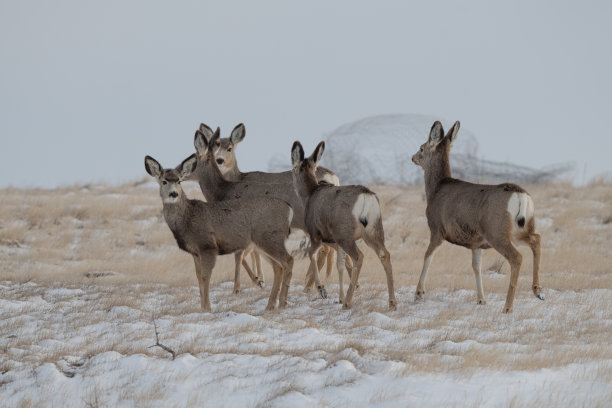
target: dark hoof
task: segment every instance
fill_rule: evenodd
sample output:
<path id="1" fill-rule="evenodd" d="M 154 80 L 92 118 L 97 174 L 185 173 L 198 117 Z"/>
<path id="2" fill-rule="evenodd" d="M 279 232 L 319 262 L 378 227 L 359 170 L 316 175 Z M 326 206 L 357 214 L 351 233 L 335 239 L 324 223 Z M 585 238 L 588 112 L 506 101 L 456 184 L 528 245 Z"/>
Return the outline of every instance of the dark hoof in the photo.
<path id="1" fill-rule="evenodd" d="M 397 302 L 395 301 L 390 301 L 389 304 L 389 310 L 393 311 L 397 310 Z"/>
<path id="2" fill-rule="evenodd" d="M 257 280 L 257 284 L 260 288 L 264 288 L 265 282 L 263 280 L 259 279 Z"/>
<path id="3" fill-rule="evenodd" d="M 347 310 L 351 308 L 351 306 L 346 303 L 343 303 L 342 309 L 343 309 Z"/>
<path id="4" fill-rule="evenodd" d="M 233 293 L 236 295 L 240 294 L 241 292 L 241 290 L 239 289 L 234 289 Z"/>
<path id="5" fill-rule="evenodd" d="M 477 304 L 480 305 L 486 305 L 486 300 L 482 299 L 480 300 L 478 300 Z"/>
<path id="6" fill-rule="evenodd" d="M 513 308 L 506 307 L 506 309 L 505 307 L 503 313 L 511 313 L 513 310 Z"/>
<path id="7" fill-rule="evenodd" d="M 327 299 L 328 297 L 327 290 L 321 287 L 320 289 L 319 287 L 319 290 L 320 294 L 323 299 Z"/>
<path id="8" fill-rule="evenodd" d="M 545 300 L 544 296 L 542 292 L 538 292 L 536 295 L 538 299 L 539 298 L 541 300 Z"/>

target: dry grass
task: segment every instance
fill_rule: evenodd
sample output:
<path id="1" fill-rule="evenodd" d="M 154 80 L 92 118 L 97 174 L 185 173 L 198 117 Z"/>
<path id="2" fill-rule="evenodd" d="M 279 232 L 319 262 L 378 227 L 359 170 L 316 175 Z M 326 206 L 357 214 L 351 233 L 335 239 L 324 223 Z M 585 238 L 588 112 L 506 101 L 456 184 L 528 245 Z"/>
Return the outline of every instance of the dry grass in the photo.
<path id="1" fill-rule="evenodd" d="M 429 235 L 422 187 L 374 186 L 382 203 L 388 247 L 391 252 L 400 310 L 388 320 L 375 318 L 385 310 L 387 298 L 383 268 L 370 250 L 364 247 L 366 258 L 353 310 L 330 320 L 329 309 L 339 307 L 300 292 L 308 263 L 302 259 L 295 264 L 291 308 L 239 326 L 212 325 L 220 314 L 232 312 L 258 314 L 269 293 L 253 287 L 245 273 L 242 277 L 243 296 L 230 296 L 231 285 L 218 285 L 233 279 L 233 256 L 220 257 L 213 276 L 213 315 L 200 315 L 194 270 L 191 257 L 178 249 L 161 215 L 161 204 L 156 188 L 146 184 L 115 187 L 79 186 L 50 191 L 5 189 L 0 214 L 0 281 L 9 284 L 0 290 L 5 301 L 41 296 L 45 314 L 66 315 L 61 323 L 47 322 L 32 305 L 2 323 L 3 338 L 0 371 L 6 371 L 22 364 L 58 363 L 64 356 L 79 356 L 84 359 L 106 351 L 163 356 L 163 350 L 149 348 L 153 338 L 152 314 L 172 323 L 161 328 L 162 343 L 166 335 L 181 352 L 195 354 L 250 353 L 266 356 L 281 354 L 304 356 L 320 353 L 330 364 L 343 358 L 362 368 L 360 360 L 364 355 L 405 363 L 398 376 L 414 370 L 435 372 L 458 370 L 464 374 L 480 369 L 527 370 L 565 366 L 572 363 L 612 359 L 609 336 L 612 325 L 610 290 L 612 286 L 612 185 L 601 182 L 580 189 L 565 184 L 526 186 L 536 201 L 537 231 L 542 235 L 543 253 L 541 280 L 548 298 L 543 304 L 531 296 L 531 253 L 523 248 L 524 261 L 514 313 L 508 317 L 500 313 L 507 288 L 509 267 L 494 250 L 485 251 L 483 282 L 489 305 L 477 307 L 470 251 L 446 243 L 436 255 L 428 274 L 426 302 L 414 304 L 412 294 L 417 281 Z M 338 336 L 338 341 L 305 346 L 301 343 L 270 344 L 263 333 L 272 329 L 287 333 L 313 329 Z M 82 339 L 45 351 L 43 345 L 78 331 Z M 49 298 L 49 290 L 61 288 L 81 290 L 76 306 L 74 295 Z M 101 324 L 112 322 L 117 329 L 114 333 L 97 333 Z M 329 294 L 336 298 L 335 276 L 328 283 Z M 197 186 L 191 186 L 187 194 L 198 197 Z M 385 400 L 384 391 L 372 397 L 373 401 Z M 90 336 L 104 336 L 105 342 L 92 342 Z M 602 367 L 602 376 L 612 377 L 609 367 Z M 232 339 L 238 336 L 245 340 L 238 348 Z M 202 325 L 208 322 L 213 328 L 203 334 Z M 266 266 L 266 282 L 272 279 L 270 268 Z M 20 354 L 19 350 L 34 350 L 38 352 Z M 379 340 L 388 335 L 390 342 Z M 15 284 L 15 290 L 4 289 Z"/>

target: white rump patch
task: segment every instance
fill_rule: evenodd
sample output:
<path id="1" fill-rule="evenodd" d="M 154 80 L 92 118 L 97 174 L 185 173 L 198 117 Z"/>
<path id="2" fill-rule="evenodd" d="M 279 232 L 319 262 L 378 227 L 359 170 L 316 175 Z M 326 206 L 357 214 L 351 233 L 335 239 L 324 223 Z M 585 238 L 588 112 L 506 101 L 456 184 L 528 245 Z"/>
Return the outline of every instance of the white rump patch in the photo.
<path id="1" fill-rule="evenodd" d="M 507 210 L 511 216 L 513 221 L 513 227 L 518 229 L 517 221 L 523 216 L 525 224 L 534 216 L 534 206 L 533 201 L 529 195 L 525 193 L 513 193 L 508 201 Z"/>
<path id="2" fill-rule="evenodd" d="M 299 256 L 300 257 L 305 257 L 310 247 L 310 241 L 307 235 L 301 230 L 296 229 L 290 233 L 284 244 L 285 248 L 290 255 L 295 258 Z"/>
<path id="3" fill-rule="evenodd" d="M 339 178 L 334 174 L 330 173 L 326 173 L 319 181 L 324 181 L 333 185 L 338 186 L 340 185 Z"/>
<path id="4" fill-rule="evenodd" d="M 356 220 L 363 225 L 365 220 L 366 225 L 365 227 L 369 229 L 377 223 L 381 216 L 380 206 L 376 197 L 374 194 L 362 193 L 358 197 L 353 208 L 352 213 Z"/>

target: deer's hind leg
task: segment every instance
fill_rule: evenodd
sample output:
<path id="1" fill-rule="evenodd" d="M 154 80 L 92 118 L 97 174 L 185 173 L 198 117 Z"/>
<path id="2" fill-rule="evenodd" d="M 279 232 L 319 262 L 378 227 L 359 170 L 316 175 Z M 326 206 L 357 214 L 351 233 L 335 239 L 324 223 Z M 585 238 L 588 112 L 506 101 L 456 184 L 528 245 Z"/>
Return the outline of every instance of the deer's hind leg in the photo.
<path id="1" fill-rule="evenodd" d="M 351 279 L 347 293 L 344 300 L 343 307 L 345 309 L 350 309 L 352 306 L 352 298 L 354 293 L 361 269 L 363 262 L 364 255 L 359 249 L 354 241 L 343 241 L 338 243 L 339 247 L 345 252 L 353 259 L 354 263 L 354 267 L 352 270 Z"/>
<path id="2" fill-rule="evenodd" d="M 397 310 L 397 301 L 395 297 L 394 285 L 394 281 L 391 262 L 390 255 L 384 244 L 384 233 L 381 228 L 381 232 L 375 239 L 367 238 L 365 240 L 367 245 L 375 251 L 384 269 L 386 276 L 388 286 L 389 298 L 389 310 Z"/>
<path id="3" fill-rule="evenodd" d="M 497 237 L 494 239 L 488 239 L 489 244 L 503 256 L 510 263 L 511 273 L 510 281 L 505 304 L 503 311 L 505 313 L 509 313 L 513 311 L 513 304 L 517 287 L 522 261 L 522 256 L 520 253 L 512 243 L 509 237 Z"/>
<path id="4" fill-rule="evenodd" d="M 530 247 L 533 254 L 533 275 L 532 290 L 535 296 L 541 300 L 544 300 L 544 295 L 542 291 L 542 287 L 540 284 L 539 276 L 539 272 L 541 265 L 541 236 L 535 233 L 529 234 L 528 243 Z"/>

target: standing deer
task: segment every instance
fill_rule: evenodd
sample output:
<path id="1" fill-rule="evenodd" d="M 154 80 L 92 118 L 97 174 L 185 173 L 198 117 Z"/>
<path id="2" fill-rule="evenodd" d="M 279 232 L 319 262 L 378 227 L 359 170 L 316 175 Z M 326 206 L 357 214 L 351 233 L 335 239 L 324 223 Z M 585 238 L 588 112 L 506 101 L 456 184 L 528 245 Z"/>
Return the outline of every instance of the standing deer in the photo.
<path id="1" fill-rule="evenodd" d="M 338 252 L 338 270 L 342 270 L 345 254 L 349 255 L 355 263 L 346 297 L 343 297 L 342 279 L 340 275 L 340 297 L 345 309 L 351 308 L 353 295 L 362 265 L 364 256 L 357 246 L 355 241 L 362 239 L 378 256 L 386 273 L 389 295 L 389 308 L 394 311 L 398 305 L 395 296 L 390 254 L 385 247 L 381 212 L 377 195 L 365 187 L 357 185 L 345 186 L 337 186 L 323 182 L 317 183 L 316 169 L 324 151 L 325 142 L 320 142 L 310 157 L 304 159 L 304 151 L 300 142 L 295 141 L 291 151 L 292 170 L 295 187 L 305 206 L 305 224 L 311 240 L 311 246 L 309 251 L 310 265 L 313 275 L 318 275 L 318 268 L 315 256 L 322 243 L 335 245 Z"/>
<path id="2" fill-rule="evenodd" d="M 293 216 L 293 211 L 287 203 L 278 199 L 267 197 L 259 197 L 248 200 L 231 200 L 223 202 L 206 203 L 199 200 L 188 199 L 182 189 L 180 183 L 191 175 L 197 166 L 197 158 L 193 155 L 181 163 L 176 169 L 164 169 L 156 160 L 149 156 L 145 156 L 145 168 L 148 174 L 157 179 L 163 204 L 164 217 L 180 248 L 193 256 L 201 297 L 201 306 L 204 311 L 210 311 L 209 289 L 210 279 L 217 255 L 240 253 L 255 246 L 269 258 L 274 270 L 274 281 L 266 310 L 274 310 L 280 289 L 279 307 L 286 308 L 288 291 L 292 274 L 293 260 L 285 248 L 285 242 L 288 237 Z M 237 262 L 236 269 L 241 266 Z"/>
<path id="3" fill-rule="evenodd" d="M 214 151 L 210 146 L 215 146 L 219 138 L 220 131 L 218 127 L 209 141 L 199 130 L 195 132 L 194 143 L 198 165 L 194 174 L 206 199 L 210 202 L 216 202 L 237 199 L 247 201 L 260 196 L 274 197 L 282 200 L 290 205 L 294 212 L 291 224 L 291 228 L 296 228 L 306 231 L 304 220 L 304 209 L 303 204 L 294 189 L 288 189 L 286 184 L 278 184 L 246 182 L 232 182 L 225 179 L 221 173 L 215 160 Z M 327 292 L 321 282 L 317 273 L 314 279 L 320 294 L 323 298 L 327 298 Z"/>
<path id="4" fill-rule="evenodd" d="M 422 299 L 424 294 L 424 284 L 429 266 L 435 251 L 444 240 L 457 245 L 463 246 L 472 250 L 472 266 L 476 280 L 478 304 L 486 304 L 481 281 L 481 261 L 482 249 L 493 248 L 506 258 L 511 268 L 510 282 L 504 309 L 505 314 L 512 311 L 515 294 L 522 258 L 514 244 L 527 244 L 533 252 L 533 282 L 532 289 L 535 296 L 542 300 L 544 299 L 539 280 L 540 258 L 541 258 L 540 237 L 535 231 L 534 203 L 529 194 L 520 186 L 513 184 L 487 185 L 475 184 L 452 178 L 449 161 L 449 154 L 460 127 L 460 121 L 456 122 L 445 137 L 441 122 L 436 121 L 432 127 L 427 141 L 412 158 L 413 162 L 423 168 L 427 203 L 426 215 L 431 234 L 429 245 L 425 253 L 423 267 L 416 291 L 416 300 Z"/>
<path id="5" fill-rule="evenodd" d="M 214 147 L 214 154 L 216 162 L 221 172 L 226 179 L 230 181 L 239 181 L 261 183 L 286 184 L 288 189 L 294 190 L 291 171 L 272 173 L 262 172 L 256 171 L 244 173 L 239 170 L 235 153 L 237 145 L 245 138 L 246 134 L 245 126 L 240 122 L 232 131 L 229 138 L 219 138 Z M 319 252 L 317 263 L 320 270 L 325 262 L 327 263 L 326 274 L 329 278 L 331 274 L 334 261 L 334 253 L 328 245 L 324 245 Z M 318 181 L 325 181 L 334 185 L 339 185 L 339 179 L 334 173 L 327 169 L 322 167 L 317 167 L 316 174 Z M 205 136 L 207 141 L 211 139 L 214 133 L 212 129 L 202 122 L 199 128 L 200 132 Z M 258 277 L 264 276 L 260 273 L 261 269 L 259 258 L 254 251 L 253 255 L 255 268 Z M 314 277 L 309 273 L 305 288 L 308 289 L 314 282 Z M 347 257 L 347 271 L 350 275 L 352 264 L 349 257 Z"/>

